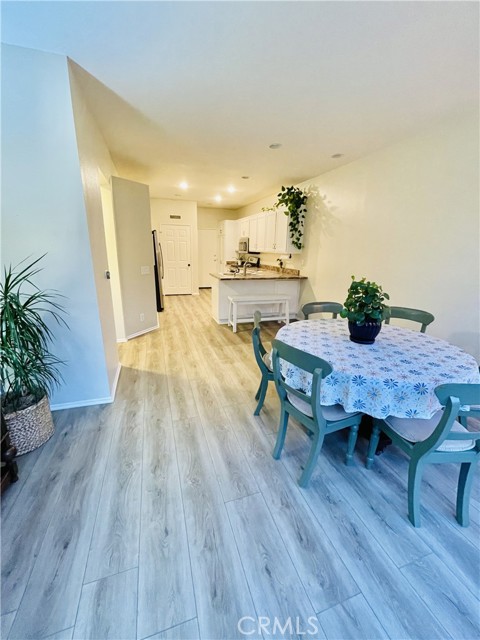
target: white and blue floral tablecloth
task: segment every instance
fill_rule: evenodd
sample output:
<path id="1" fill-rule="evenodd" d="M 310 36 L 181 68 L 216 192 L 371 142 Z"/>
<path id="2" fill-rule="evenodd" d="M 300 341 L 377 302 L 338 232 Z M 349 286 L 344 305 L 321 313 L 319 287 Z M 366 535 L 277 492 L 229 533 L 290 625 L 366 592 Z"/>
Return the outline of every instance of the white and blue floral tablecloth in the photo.
<path id="1" fill-rule="evenodd" d="M 480 383 L 478 365 L 473 357 L 457 347 L 443 340 L 415 331 L 391 325 L 383 325 L 373 345 L 361 345 L 350 341 L 347 321 L 326 319 L 295 322 L 280 329 L 276 338 L 290 345 L 327 360 L 333 367 L 332 373 L 323 380 L 321 387 L 321 403 L 328 406 L 340 403 L 347 412 L 359 411 L 378 418 L 384 418 L 390 415 L 405 418 L 429 418 L 441 407 L 434 393 L 435 386 L 446 383 Z M 290 386 L 310 393 L 312 377 L 282 362 L 282 373 Z"/>

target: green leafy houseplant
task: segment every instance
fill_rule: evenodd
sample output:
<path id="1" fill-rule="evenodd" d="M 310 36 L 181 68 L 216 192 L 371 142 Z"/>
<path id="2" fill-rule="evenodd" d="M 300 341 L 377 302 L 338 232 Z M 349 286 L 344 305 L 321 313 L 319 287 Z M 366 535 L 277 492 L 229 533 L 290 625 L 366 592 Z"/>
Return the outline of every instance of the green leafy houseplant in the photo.
<path id="1" fill-rule="evenodd" d="M 340 314 L 342 318 L 348 318 L 349 321 L 359 326 L 365 325 L 367 323 L 381 323 L 388 315 L 389 306 L 384 302 L 389 299 L 389 295 L 383 291 L 381 286 L 374 282 L 366 281 L 365 277 L 357 281 L 352 275 L 352 282 L 348 290 L 347 298 L 344 303 L 344 307 Z"/>
<path id="2" fill-rule="evenodd" d="M 25 260 L 15 267 L 5 267 L 3 281 L 0 285 L 0 367 L 1 401 L 2 409 L 5 414 L 22 410 L 38 402 L 60 383 L 62 378 L 58 367 L 64 363 L 49 351 L 53 336 L 52 332 L 46 321 L 51 318 L 58 324 L 67 326 L 63 317 L 64 309 L 60 302 L 62 295 L 53 290 L 41 290 L 34 284 L 33 279 L 41 270 L 38 266 L 44 255 L 24 266 Z"/>
<path id="3" fill-rule="evenodd" d="M 307 196 L 303 190 L 297 187 L 293 186 L 286 187 L 282 186 L 280 192 L 277 196 L 277 200 L 274 206 L 276 209 L 283 205 L 285 208 L 285 215 L 289 216 L 289 232 L 291 241 L 294 247 L 302 250 L 303 242 L 304 222 L 305 220 Z"/>

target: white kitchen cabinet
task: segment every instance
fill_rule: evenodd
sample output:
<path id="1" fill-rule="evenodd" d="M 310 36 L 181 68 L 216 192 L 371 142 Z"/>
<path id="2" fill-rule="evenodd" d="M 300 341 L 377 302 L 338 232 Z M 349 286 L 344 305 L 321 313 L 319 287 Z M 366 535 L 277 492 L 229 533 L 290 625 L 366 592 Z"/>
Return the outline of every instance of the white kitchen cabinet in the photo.
<path id="1" fill-rule="evenodd" d="M 243 295 L 247 295 L 278 294 L 287 296 L 289 300 L 289 307 L 290 319 L 296 318 L 299 311 L 299 304 L 301 279 L 267 279 L 263 280 L 255 279 L 225 279 L 214 277 L 212 279 L 211 310 L 212 316 L 218 324 L 226 324 L 228 321 L 228 313 L 229 305 L 228 296 Z M 271 309 L 266 305 L 262 305 L 262 314 L 265 317 L 274 312 L 276 307 L 271 304 Z M 253 309 L 250 307 L 251 313 L 253 322 Z"/>
<path id="2" fill-rule="evenodd" d="M 250 237 L 250 217 L 245 217 L 238 220 L 239 230 L 239 237 Z"/>
<path id="3" fill-rule="evenodd" d="M 249 251 L 259 251 L 258 236 L 257 232 L 257 228 L 258 215 L 249 216 Z"/>
<path id="4" fill-rule="evenodd" d="M 235 222 L 237 225 L 237 244 L 240 237 L 249 237 L 249 250 L 252 252 L 261 252 L 278 254 L 291 253 L 300 253 L 301 250 L 294 247 L 291 242 L 288 225 L 289 219 L 285 214 L 283 209 L 277 209 L 273 211 L 263 212 L 234 221 L 224 221 L 227 222 Z"/>
<path id="5" fill-rule="evenodd" d="M 277 209 L 276 212 L 275 241 L 275 253 L 300 253 L 301 249 L 294 247 L 290 239 L 289 226 L 289 217 L 285 214 L 283 209 Z"/>
<path id="6" fill-rule="evenodd" d="M 270 211 L 265 214 L 265 232 L 264 245 L 262 250 L 266 252 L 273 253 L 276 251 L 276 223 L 277 211 Z"/>
<path id="7" fill-rule="evenodd" d="M 266 219 L 265 221 L 266 213 L 261 213 L 256 216 L 256 223 L 257 227 L 256 232 L 256 251 L 265 251 L 265 229 Z"/>
<path id="8" fill-rule="evenodd" d="M 275 250 L 280 253 L 286 253 L 289 240 L 288 222 L 289 218 L 285 214 L 283 210 L 277 210 L 276 213 L 275 241 Z"/>
<path id="9" fill-rule="evenodd" d="M 275 232 L 275 212 L 263 212 L 249 217 L 249 250 L 257 252 L 274 252 Z"/>

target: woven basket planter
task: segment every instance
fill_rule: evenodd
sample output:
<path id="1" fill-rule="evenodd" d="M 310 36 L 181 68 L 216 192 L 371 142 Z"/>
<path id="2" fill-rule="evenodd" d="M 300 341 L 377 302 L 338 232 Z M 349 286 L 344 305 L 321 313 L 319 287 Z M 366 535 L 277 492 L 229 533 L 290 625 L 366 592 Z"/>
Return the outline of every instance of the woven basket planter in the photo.
<path id="1" fill-rule="evenodd" d="M 17 455 L 21 455 L 29 452 L 37 448 L 46 442 L 54 434 L 54 426 L 51 412 L 48 397 L 44 396 L 38 403 L 19 411 L 4 415 L 7 425 L 11 442 L 17 448 Z"/>

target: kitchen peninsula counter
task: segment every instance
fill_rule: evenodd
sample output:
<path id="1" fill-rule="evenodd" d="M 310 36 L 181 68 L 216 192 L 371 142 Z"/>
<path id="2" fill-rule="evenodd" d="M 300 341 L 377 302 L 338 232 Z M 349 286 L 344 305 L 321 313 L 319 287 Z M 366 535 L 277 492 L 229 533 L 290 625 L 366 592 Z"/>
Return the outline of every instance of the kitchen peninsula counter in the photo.
<path id="1" fill-rule="evenodd" d="M 226 324 L 228 320 L 229 296 L 248 295 L 276 294 L 289 296 L 290 318 L 296 318 L 299 309 L 300 287 L 302 281 L 307 280 L 306 276 L 301 276 L 297 270 L 279 269 L 275 267 L 267 268 L 257 268 L 247 269 L 247 274 L 243 276 L 243 268 L 237 273 L 224 272 L 220 273 L 210 273 L 212 280 L 212 316 L 218 324 Z M 268 319 L 268 307 L 262 306 L 262 315 Z M 249 311 L 253 315 L 251 307 Z"/>
<path id="2" fill-rule="evenodd" d="M 303 276 L 264 270 L 259 270 L 248 273 L 244 276 L 242 272 L 238 273 L 210 273 L 209 275 L 219 280 L 306 280 L 307 278 Z"/>

